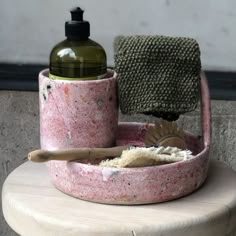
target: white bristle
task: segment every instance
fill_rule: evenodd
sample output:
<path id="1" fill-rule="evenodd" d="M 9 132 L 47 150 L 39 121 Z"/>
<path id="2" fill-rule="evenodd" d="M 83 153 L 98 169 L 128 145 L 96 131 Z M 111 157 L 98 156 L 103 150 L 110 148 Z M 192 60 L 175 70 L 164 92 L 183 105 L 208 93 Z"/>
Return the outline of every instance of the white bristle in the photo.
<path id="1" fill-rule="evenodd" d="M 182 150 L 178 148 L 174 147 L 162 147 L 162 146 L 157 148 L 155 147 L 151 147 L 147 148 L 143 147 L 130 147 L 130 149 L 126 150 L 123 151 L 121 157 L 113 159 L 114 160 L 107 160 L 100 163 L 100 166 L 119 167 L 139 167 L 146 166 L 163 164 L 186 160 L 192 157 L 191 152 L 192 151 L 186 150 Z"/>

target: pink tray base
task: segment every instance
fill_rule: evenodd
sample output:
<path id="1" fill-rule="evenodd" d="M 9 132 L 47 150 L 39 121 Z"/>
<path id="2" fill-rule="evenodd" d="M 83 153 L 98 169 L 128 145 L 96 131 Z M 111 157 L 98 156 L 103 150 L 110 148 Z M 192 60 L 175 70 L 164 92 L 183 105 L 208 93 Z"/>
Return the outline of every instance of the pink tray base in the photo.
<path id="1" fill-rule="evenodd" d="M 188 148 L 194 153 L 194 157 L 186 161 L 159 166 L 136 168 L 114 168 L 100 167 L 96 165 L 62 161 L 50 161 L 47 165 L 52 182 L 56 188 L 67 194 L 80 199 L 96 202 L 110 204 L 122 204 L 126 205 L 154 203 L 172 200 L 189 194 L 199 188 L 203 183 L 207 176 L 209 146 L 205 146 L 201 141 L 190 134 L 186 134 L 186 140 Z M 143 142 L 146 124 L 140 123 L 119 123 L 117 141 L 117 145 L 130 144 L 143 145 Z"/>
<path id="2" fill-rule="evenodd" d="M 94 165 L 71 162 L 52 161 L 48 163 L 48 168 L 52 181 L 56 188 L 71 196 L 85 200 L 102 203 L 111 204 L 121 204 L 126 205 L 156 203 L 176 199 L 191 193 L 200 187 L 204 182 L 207 176 L 209 161 L 209 152 L 211 137 L 211 124 L 210 97 L 206 77 L 203 71 L 200 79 L 201 97 L 202 140 L 200 140 L 187 132 L 185 137 L 187 146 L 193 153 L 194 157 L 186 161 L 159 166 L 136 168 L 104 168 Z M 118 127 L 118 133 L 116 143 L 117 145 L 130 144 L 143 145 L 144 141 L 145 127 L 148 124 L 136 123 L 120 123 Z"/>

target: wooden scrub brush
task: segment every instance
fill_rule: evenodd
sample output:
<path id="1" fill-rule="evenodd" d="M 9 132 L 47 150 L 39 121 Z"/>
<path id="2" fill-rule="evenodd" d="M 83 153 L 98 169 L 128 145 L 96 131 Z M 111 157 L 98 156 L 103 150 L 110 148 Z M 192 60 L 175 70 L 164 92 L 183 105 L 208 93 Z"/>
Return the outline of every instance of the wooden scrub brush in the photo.
<path id="1" fill-rule="evenodd" d="M 103 160 L 108 157 L 119 157 L 122 155 L 123 151 L 127 150 L 126 155 L 129 150 L 134 150 L 131 144 L 126 146 L 120 146 L 108 148 L 77 148 L 61 150 L 52 151 L 42 150 L 37 150 L 33 151 L 28 154 L 28 159 L 34 162 L 44 162 L 52 160 L 77 161 L 88 160 Z M 145 139 L 144 144 L 150 146 L 156 146 L 169 147 L 176 148 L 173 150 L 178 151 L 185 150 L 186 146 L 184 138 L 184 132 L 173 122 L 168 122 L 163 120 L 159 123 L 156 122 L 154 126 L 149 126 L 146 130 Z M 161 162 L 174 162 L 173 159 L 167 158 L 166 161 L 158 161 Z M 150 160 L 145 163 L 157 163 L 157 160 L 151 161 Z M 176 159 L 177 162 L 181 159 Z M 138 147 L 134 149 L 140 149 Z M 142 147 L 142 151 L 145 147 Z M 161 154 L 167 154 L 166 152 Z"/>
<path id="2" fill-rule="evenodd" d="M 160 123 L 156 122 L 154 126 L 149 126 L 146 131 L 144 141 L 145 145 L 152 145 L 156 143 L 160 146 L 166 147 L 170 146 L 171 147 L 177 147 L 183 150 L 187 148 L 184 136 L 184 132 L 182 129 L 178 128 L 176 123 L 174 122 L 170 122 L 163 120 L 162 119 Z"/>

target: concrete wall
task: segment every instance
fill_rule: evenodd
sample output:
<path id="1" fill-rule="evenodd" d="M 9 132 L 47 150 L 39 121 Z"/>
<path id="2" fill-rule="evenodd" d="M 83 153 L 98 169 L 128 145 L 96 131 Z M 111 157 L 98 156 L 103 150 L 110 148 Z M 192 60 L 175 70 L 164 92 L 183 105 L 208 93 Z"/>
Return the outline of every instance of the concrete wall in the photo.
<path id="1" fill-rule="evenodd" d="M 180 1 L 172 0 L 118 0 L 82 0 L 78 1 L 72 0 L 63 1 L 53 0 L 1 0 L 0 15 L 0 62 L 39 63 L 48 63 L 48 56 L 51 49 L 55 43 L 64 39 L 64 21 L 70 19 L 69 8 L 79 5 L 86 10 L 85 17 L 91 24 L 91 37 L 95 39 L 103 45 L 107 51 L 109 64 L 113 64 L 113 53 L 112 44 L 115 36 L 121 34 L 159 34 L 175 36 L 188 36 L 196 38 L 200 45 L 202 53 L 202 63 L 204 68 L 210 69 L 235 70 L 236 66 L 236 46 L 235 42 L 236 34 L 236 1 L 232 0 L 178 0 Z"/>
<path id="2" fill-rule="evenodd" d="M 37 93 L 28 92 L 8 92 L 0 91 L 0 104 L 1 109 L 0 116 L 0 151 L 1 155 L 0 162 L 0 192 L 2 189 L 2 185 L 4 181 L 8 174 L 12 171 L 18 166 L 24 162 L 28 152 L 31 150 L 39 147 L 39 131 L 38 104 Z M 9 227 L 5 222 L 2 214 L 2 210 L 0 208 L 0 236 L 14 236 L 16 235 Z"/>
<path id="3" fill-rule="evenodd" d="M 0 151 L 1 155 L 0 162 L 0 186 L 2 186 L 4 180 L 10 172 L 14 170 L 18 166 L 23 163 L 28 152 L 39 147 L 39 130 L 38 93 L 35 92 L 0 91 L 0 105 L 1 109 L 0 116 Z M 212 101 L 212 127 L 213 131 L 212 136 L 212 141 L 211 158 L 215 158 L 224 161 L 236 171 L 236 160 L 235 156 L 236 150 L 236 101 Z M 187 114 L 179 119 L 179 125 L 189 131 L 197 135 L 201 135 L 201 126 L 199 109 L 194 112 Z M 16 235 L 4 221 L 1 209 L 0 210 L 0 236 L 12 236 Z M 153 118 L 141 115 L 131 116 L 127 116 L 120 114 L 120 120 L 124 121 L 152 122 Z"/>

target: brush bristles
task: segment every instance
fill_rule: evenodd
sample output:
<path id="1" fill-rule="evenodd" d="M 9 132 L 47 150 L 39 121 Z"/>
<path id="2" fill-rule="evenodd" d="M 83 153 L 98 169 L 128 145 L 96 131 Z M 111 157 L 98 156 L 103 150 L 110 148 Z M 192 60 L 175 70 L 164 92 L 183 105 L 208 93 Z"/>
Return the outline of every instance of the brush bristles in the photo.
<path id="1" fill-rule="evenodd" d="M 170 122 L 163 120 L 159 123 L 157 122 L 156 121 L 154 126 L 149 126 L 146 131 L 145 137 L 145 141 L 144 141 L 146 145 L 153 145 L 160 144 L 167 139 L 171 139 L 171 137 L 176 138 L 176 137 L 180 140 L 177 145 L 181 144 L 179 147 L 180 148 L 185 147 L 184 131 L 182 129 L 178 128 L 176 123 L 174 122 Z"/>
<path id="2" fill-rule="evenodd" d="M 187 150 L 182 150 L 177 148 L 169 147 L 157 147 L 159 148 L 152 147 L 148 148 L 138 147 L 136 148 L 131 148 L 128 150 L 123 151 L 121 157 L 113 159 L 114 160 L 107 160 L 100 163 L 100 166 L 105 167 L 116 167 L 120 168 L 127 167 L 141 167 L 159 165 L 171 163 L 186 160 L 190 158 L 191 156 L 191 152 Z"/>

